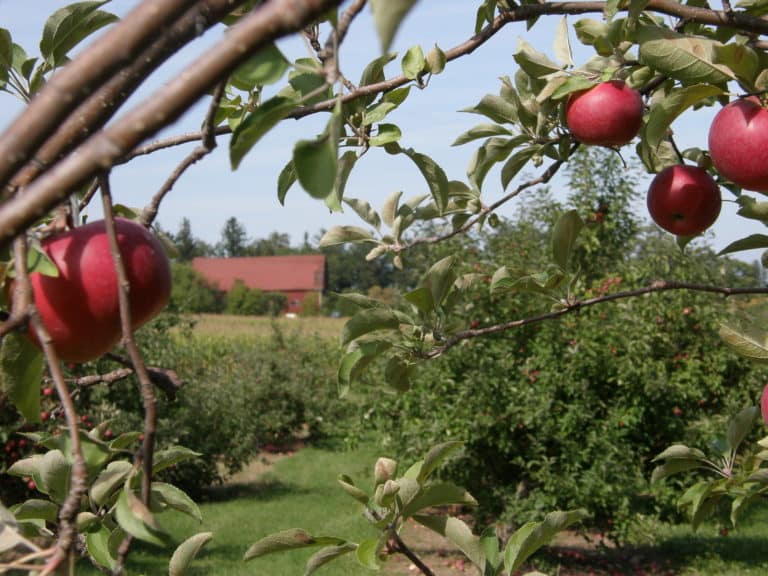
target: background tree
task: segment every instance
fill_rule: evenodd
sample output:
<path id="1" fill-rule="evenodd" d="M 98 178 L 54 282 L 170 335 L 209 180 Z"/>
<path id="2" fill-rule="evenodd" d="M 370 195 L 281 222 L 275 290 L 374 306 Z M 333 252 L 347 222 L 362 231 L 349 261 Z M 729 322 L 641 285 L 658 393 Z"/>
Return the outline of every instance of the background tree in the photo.
<path id="1" fill-rule="evenodd" d="M 217 246 L 217 251 L 221 256 L 230 257 L 238 257 L 247 255 L 248 249 L 248 241 L 246 229 L 244 225 L 238 221 L 236 217 L 230 217 L 226 221 L 221 234 L 221 239 Z"/>

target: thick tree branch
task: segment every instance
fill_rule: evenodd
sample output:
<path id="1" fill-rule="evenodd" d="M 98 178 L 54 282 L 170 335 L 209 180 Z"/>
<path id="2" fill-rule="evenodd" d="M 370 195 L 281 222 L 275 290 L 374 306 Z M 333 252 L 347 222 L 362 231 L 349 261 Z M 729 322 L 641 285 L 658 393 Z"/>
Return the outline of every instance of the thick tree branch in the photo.
<path id="1" fill-rule="evenodd" d="M 168 0 L 159 3 L 152 0 L 145 0 L 103 36 L 96 40 L 73 61 L 54 75 L 47 84 L 10 126 L 0 136 L 0 188 L 4 188 L 12 176 L 79 104 L 82 98 L 93 92 L 117 70 L 137 57 L 148 44 L 165 32 L 166 26 L 195 4 L 196 0 Z"/>
<path id="2" fill-rule="evenodd" d="M 206 30 L 218 22 L 236 6 L 245 0 L 205 0 L 192 7 L 159 38 L 147 48 L 133 61 L 83 102 L 42 146 L 27 165 L 15 176 L 9 188 L 10 193 L 28 184 L 46 170 L 57 160 L 103 126 L 151 73 L 183 46 L 202 34 Z"/>
<path id="3" fill-rule="evenodd" d="M 110 126 L 91 137 L 73 154 L 63 160 L 29 186 L 24 194 L 17 196 L 0 206 L 0 244 L 16 235 L 16 231 L 24 229 L 66 197 L 70 191 L 111 165 L 142 141 L 173 122 L 203 95 L 228 75 L 251 54 L 277 38 L 300 29 L 309 22 L 337 4 L 341 0 L 272 0 L 258 7 L 229 30 L 226 37 L 175 78 L 133 110 Z"/>
<path id="4" fill-rule="evenodd" d="M 485 327 L 458 332 L 448 338 L 440 345 L 421 355 L 424 358 L 434 358 L 439 356 L 462 341 L 474 338 L 559 318 L 564 315 L 576 312 L 584 308 L 607 302 L 641 296 L 647 294 L 662 292 L 683 290 L 687 291 L 720 294 L 724 296 L 768 294 L 768 287 L 737 288 L 672 281 L 656 281 L 648 286 L 587 299 L 567 302 L 562 302 L 562 309 L 530 317 L 493 325 Z"/>
<path id="5" fill-rule="evenodd" d="M 169 400 L 175 399 L 177 392 L 187 384 L 174 370 L 155 366 L 148 366 L 146 367 L 150 380 L 166 395 Z M 131 361 L 123 356 L 110 352 L 106 356 L 110 359 L 120 364 L 134 373 Z"/>

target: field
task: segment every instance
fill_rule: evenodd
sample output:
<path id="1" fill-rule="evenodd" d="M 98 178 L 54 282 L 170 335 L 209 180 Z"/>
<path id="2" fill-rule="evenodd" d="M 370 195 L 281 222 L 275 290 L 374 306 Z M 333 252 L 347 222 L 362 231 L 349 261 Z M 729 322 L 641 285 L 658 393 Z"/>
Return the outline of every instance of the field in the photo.
<path id="1" fill-rule="evenodd" d="M 311 336 L 315 335 L 325 338 L 338 338 L 347 319 L 343 318 L 317 317 L 301 317 L 291 318 L 281 317 L 245 316 L 206 314 L 200 314 L 188 317 L 194 322 L 194 334 L 205 336 L 269 336 L 273 334 L 275 326 L 287 334 L 302 336 Z"/>

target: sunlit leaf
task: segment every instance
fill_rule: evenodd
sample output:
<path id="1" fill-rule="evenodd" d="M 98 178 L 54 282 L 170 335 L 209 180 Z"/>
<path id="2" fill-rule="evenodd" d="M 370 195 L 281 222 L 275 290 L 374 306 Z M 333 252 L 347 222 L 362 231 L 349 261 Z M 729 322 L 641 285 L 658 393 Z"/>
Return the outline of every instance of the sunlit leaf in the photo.
<path id="1" fill-rule="evenodd" d="M 426 57 L 427 65 L 427 70 L 434 75 L 440 74 L 444 70 L 447 60 L 445 54 L 436 43 L 433 48 L 431 48 Z"/>
<path id="2" fill-rule="evenodd" d="M 115 518 L 121 528 L 139 540 L 159 546 L 165 546 L 167 537 L 161 532 L 151 512 L 133 492 L 126 487 L 120 492 L 115 509 Z"/>
<path id="3" fill-rule="evenodd" d="M 403 57 L 402 62 L 402 69 L 405 77 L 412 80 L 417 78 L 424 70 L 426 65 L 426 61 L 421 46 L 417 45 L 410 48 Z"/>
<path id="4" fill-rule="evenodd" d="M 483 548 L 480 543 L 480 538 L 473 534 L 471 530 L 462 520 L 452 517 L 424 515 L 416 515 L 413 519 L 431 530 L 443 536 L 460 549 L 481 572 L 485 570 L 485 554 Z"/>
<path id="5" fill-rule="evenodd" d="M 213 532 L 203 532 L 194 535 L 188 538 L 177 547 L 172 556 L 169 563 L 169 576 L 184 576 L 187 572 L 188 567 L 195 558 L 199 552 L 213 537 Z"/>
<path id="6" fill-rule="evenodd" d="M 543 546 L 548 544 L 557 533 L 571 525 L 582 520 L 588 516 L 584 509 L 564 511 L 560 511 L 549 513 L 542 522 L 529 522 L 516 531 L 510 538 L 505 549 L 504 558 L 504 566 L 508 572 L 513 573 L 534 553 Z"/>
<path id="7" fill-rule="evenodd" d="M 560 64 L 564 66 L 570 66 L 574 65 L 568 31 L 567 17 L 564 15 L 561 19 L 557 27 L 554 45 L 554 50 L 555 56 Z"/>
<path id="8" fill-rule="evenodd" d="M 311 556 L 307 561 L 305 572 L 305 576 L 310 576 L 319 568 L 330 562 L 339 558 L 357 549 L 357 545 L 351 542 L 347 542 L 342 544 L 334 546 L 330 546 L 323 548 Z"/>
<path id="9" fill-rule="evenodd" d="M 353 226 L 335 226 L 324 233 L 319 242 L 319 247 L 325 247 L 349 243 L 375 242 L 371 233 L 361 228 Z"/>
<path id="10" fill-rule="evenodd" d="M 756 327 L 748 330 L 737 329 L 721 323 L 719 334 L 722 340 L 736 352 L 740 355 L 755 361 L 762 362 L 768 362 L 768 334 L 762 330 Z"/>
<path id="11" fill-rule="evenodd" d="M 320 536 L 314 536 L 301 529 L 289 529 L 266 536 L 255 543 L 246 551 L 243 559 L 246 561 L 272 553 L 315 546 L 334 545 L 340 545 L 346 542 L 340 538 Z"/>
<path id="12" fill-rule="evenodd" d="M 701 84 L 674 89 L 665 94 L 663 98 L 653 100 L 645 130 L 645 136 L 649 146 L 657 146 L 667 135 L 668 128 L 677 117 L 689 108 L 708 98 L 722 94 L 723 90 L 716 86 Z"/>

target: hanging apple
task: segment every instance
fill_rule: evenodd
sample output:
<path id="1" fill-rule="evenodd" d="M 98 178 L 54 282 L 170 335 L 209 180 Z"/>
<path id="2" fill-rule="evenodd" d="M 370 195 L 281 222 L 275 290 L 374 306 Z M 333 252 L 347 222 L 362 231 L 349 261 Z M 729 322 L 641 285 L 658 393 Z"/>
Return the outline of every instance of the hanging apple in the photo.
<path id="1" fill-rule="evenodd" d="M 99 357 L 111 349 L 121 339 L 121 328 L 117 279 L 104 220 L 94 222 L 42 240 L 42 248 L 59 269 L 59 276 L 55 277 L 34 273 L 30 274 L 35 303 L 57 353 L 62 360 L 69 362 L 85 362 Z M 171 275 L 169 261 L 159 241 L 143 226 L 127 219 L 116 218 L 115 223 L 119 246 L 129 285 L 129 297 L 132 325 L 135 330 L 158 314 L 168 302 L 171 290 Z"/>
<path id="2" fill-rule="evenodd" d="M 624 81 L 615 80 L 601 83 L 588 90 L 576 92 L 569 97 L 566 104 L 566 124 L 575 138 L 583 144 L 607 146 L 621 146 L 630 142 L 638 133 L 642 123 L 643 111 L 643 101 L 639 92 L 627 86 Z"/>
<path id="3" fill-rule="evenodd" d="M 704 170 L 696 166 L 684 165 L 674 165 L 666 168 L 656 175 L 652 181 L 647 194 L 647 206 L 653 220 L 662 228 L 673 234 L 683 236 L 691 236 L 699 234 L 711 226 L 719 215 L 721 207 L 721 196 L 719 188 L 713 178 Z"/>

